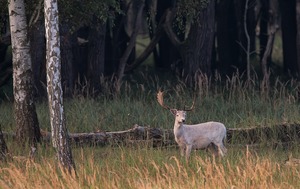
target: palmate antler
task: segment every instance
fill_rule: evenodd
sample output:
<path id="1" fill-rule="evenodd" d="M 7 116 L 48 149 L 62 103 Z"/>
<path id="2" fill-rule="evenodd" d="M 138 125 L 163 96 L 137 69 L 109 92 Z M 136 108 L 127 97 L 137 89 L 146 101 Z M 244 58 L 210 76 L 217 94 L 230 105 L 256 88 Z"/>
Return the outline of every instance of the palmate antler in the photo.
<path id="1" fill-rule="evenodd" d="M 192 111 L 194 109 L 195 99 L 196 97 L 194 95 L 193 103 L 191 107 L 187 109 L 184 107 L 184 111 Z"/>
<path id="2" fill-rule="evenodd" d="M 162 91 L 158 91 L 157 96 L 157 100 L 160 105 L 164 108 L 170 110 L 171 110 L 171 108 L 165 105 L 164 106 L 163 97 L 163 92 Z"/>
<path id="3" fill-rule="evenodd" d="M 165 105 L 164 104 L 163 97 L 163 93 L 162 91 L 158 91 L 157 96 L 157 100 L 160 105 L 164 108 L 169 110 L 173 109 L 169 107 Z M 184 111 L 190 111 L 194 109 L 195 100 L 195 96 L 193 102 L 193 103 L 191 107 L 187 109 L 184 107 Z"/>

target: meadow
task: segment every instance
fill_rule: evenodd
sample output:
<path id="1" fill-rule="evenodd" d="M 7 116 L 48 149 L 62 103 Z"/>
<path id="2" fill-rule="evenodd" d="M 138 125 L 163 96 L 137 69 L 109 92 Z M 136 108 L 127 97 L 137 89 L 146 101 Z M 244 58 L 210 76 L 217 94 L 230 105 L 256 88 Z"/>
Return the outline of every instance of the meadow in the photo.
<path id="1" fill-rule="evenodd" d="M 287 146 L 283 145 L 272 146 L 273 139 L 265 138 L 266 143 L 256 146 L 239 145 L 238 140 L 233 144 L 227 144 L 228 154 L 222 159 L 216 158 L 204 151 L 196 151 L 192 153 L 189 163 L 179 155 L 178 149 L 174 146 L 159 148 L 137 146 L 133 148 L 126 146 L 72 146 L 73 154 L 76 163 L 77 175 L 62 173 L 57 164 L 54 151 L 50 144 L 39 144 L 37 157 L 33 161 L 27 158 L 28 150 L 19 147 L 13 140 L 9 139 L 7 141 L 12 160 L 0 163 L 0 188 L 296 188 L 300 186 L 300 167 L 296 165 L 289 165 L 285 162 L 290 156 L 296 158 L 300 156 L 299 141 L 294 141 Z M 229 128 L 241 128 L 271 126 L 282 124 L 295 124 L 300 123 L 299 100 L 299 83 L 295 80 L 284 81 L 278 78 L 272 80 L 270 86 L 262 91 L 260 79 L 254 75 L 251 81 L 244 81 L 239 74 L 224 78 L 217 74 L 212 79 L 200 75 L 192 86 L 187 86 L 184 81 L 178 78 L 170 80 L 166 78 L 146 75 L 141 72 L 135 78 L 127 78 L 127 82 L 124 82 L 121 94 L 113 96 L 110 92 L 110 83 L 103 81 L 103 93 L 96 98 L 92 98 L 79 92 L 71 98 L 66 98 L 64 103 L 68 132 L 118 131 L 131 128 L 135 124 L 143 125 L 157 128 L 172 129 L 174 119 L 168 111 L 159 106 L 156 100 L 156 92 L 160 89 L 165 90 L 165 103 L 171 107 L 180 108 L 191 105 L 195 98 L 195 109 L 188 113 L 187 123 L 198 123 L 212 120 L 222 122 Z M 7 101 L 0 104 L 0 123 L 3 131 L 13 132 L 15 128 L 13 120 L 12 102 Z M 47 101 L 42 99 L 37 102 L 37 112 L 41 129 L 50 131 Z"/>

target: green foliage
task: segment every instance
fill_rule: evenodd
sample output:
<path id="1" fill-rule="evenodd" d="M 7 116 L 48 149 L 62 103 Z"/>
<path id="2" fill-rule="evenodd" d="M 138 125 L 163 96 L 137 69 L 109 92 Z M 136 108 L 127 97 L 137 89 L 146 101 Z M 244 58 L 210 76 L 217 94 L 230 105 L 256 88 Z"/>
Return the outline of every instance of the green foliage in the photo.
<path id="1" fill-rule="evenodd" d="M 59 14 L 60 18 L 60 22 L 66 22 L 71 26 L 73 31 L 84 25 L 92 25 L 95 18 L 96 19 L 101 21 L 105 21 L 109 18 L 114 18 L 116 14 L 120 14 L 121 12 L 119 1 L 115 0 L 100 0 L 102 1 L 94 0 L 85 1 L 71 0 L 63 0 L 58 2 Z M 43 16 L 43 4 L 38 8 L 39 3 L 40 5 L 40 0 L 25 0 L 25 5 L 28 23 L 32 16 L 37 16 L 36 11 L 40 11 L 39 16 Z M 7 15 L 7 1 L 0 1 L 0 14 Z"/>
<path id="2" fill-rule="evenodd" d="M 98 1 L 99 0 L 83 1 L 65 0 L 63 1 L 59 1 L 59 8 L 61 19 L 62 20 L 72 26 L 73 30 L 75 30 L 79 27 L 84 25 L 93 26 L 94 20 L 106 21 L 109 18 L 114 18 L 116 13 L 118 15 L 121 11 L 120 6 L 118 1 L 114 0 L 110 0 Z"/>
<path id="3" fill-rule="evenodd" d="M 183 31 L 187 28 L 185 28 L 185 23 L 191 23 L 198 19 L 199 14 L 202 10 L 206 8 L 210 0 L 178 0 L 177 2 L 177 6 L 176 23 L 180 30 Z"/>

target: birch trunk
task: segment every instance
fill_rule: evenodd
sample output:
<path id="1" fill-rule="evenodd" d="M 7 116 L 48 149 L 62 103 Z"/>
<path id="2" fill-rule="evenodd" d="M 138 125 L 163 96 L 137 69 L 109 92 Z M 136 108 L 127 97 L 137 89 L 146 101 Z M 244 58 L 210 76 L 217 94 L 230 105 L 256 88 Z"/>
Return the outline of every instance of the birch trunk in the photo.
<path id="1" fill-rule="evenodd" d="M 34 100 L 33 89 L 34 91 L 33 82 L 33 77 L 30 52 L 30 45 L 27 32 L 27 21 L 26 19 L 24 1 L 22 0 L 9 0 L 8 9 L 9 7 L 9 13 L 11 36 L 12 47 L 13 61 L 13 79 L 14 101 L 14 110 L 15 122 L 17 129 L 16 134 L 17 138 L 21 144 L 30 143 L 28 144 L 36 146 L 36 142 L 40 141 L 40 131 L 36 111 Z"/>
<path id="2" fill-rule="evenodd" d="M 52 142 L 53 146 L 56 150 L 59 161 L 62 166 L 70 171 L 75 170 L 75 165 L 73 161 L 71 149 L 69 145 L 67 128 L 66 128 L 64 111 L 63 102 L 63 94 L 61 82 L 61 63 L 60 42 L 58 12 L 58 7 L 57 0 L 45 0 L 44 3 L 45 20 L 46 40 L 46 58 L 47 80 L 47 88 L 49 108 L 50 114 L 51 130 Z"/>

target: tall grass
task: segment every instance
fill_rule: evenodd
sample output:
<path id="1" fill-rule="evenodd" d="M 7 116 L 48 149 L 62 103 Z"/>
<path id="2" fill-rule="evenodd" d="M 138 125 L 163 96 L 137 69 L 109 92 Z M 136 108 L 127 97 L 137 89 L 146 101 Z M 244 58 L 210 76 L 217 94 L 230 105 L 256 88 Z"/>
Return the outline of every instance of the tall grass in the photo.
<path id="1" fill-rule="evenodd" d="M 285 165 L 280 151 L 271 151 L 263 155 L 260 151 L 256 151 L 247 149 L 230 149 L 228 154 L 224 159 L 220 160 L 208 155 L 198 152 L 193 154 L 189 163 L 178 156 L 177 152 L 171 149 L 136 149 L 119 147 L 121 148 L 105 148 L 100 150 L 92 149 L 83 149 L 75 151 L 77 167 L 77 175 L 61 172 L 54 159 L 48 158 L 42 158 L 34 162 L 27 160 L 20 161 L 16 160 L 12 163 L 1 166 L 0 173 L 0 188 L 103 188 L 109 189 L 110 188 L 295 188 L 300 185 L 300 180 L 299 167 Z"/>
<path id="2" fill-rule="evenodd" d="M 26 155 L 29 150 L 21 148 L 9 139 L 8 147 L 12 156 L 17 156 L 7 162 L 0 162 L 0 188 L 295 188 L 300 185 L 299 166 L 286 166 L 283 161 L 291 154 L 296 157 L 300 155 L 298 145 L 287 148 L 283 145 L 273 149 L 267 146 L 262 145 L 255 149 L 248 149 L 244 147 L 228 147 L 228 155 L 222 160 L 216 159 L 207 153 L 201 152 L 194 152 L 189 163 L 178 155 L 177 149 L 171 147 L 153 149 L 139 146 L 135 148 L 121 147 L 95 147 L 73 148 L 77 171 L 77 176 L 66 174 L 59 169 L 53 149 L 46 144 L 42 144 L 39 148 L 37 158 L 33 161 L 28 160 Z M 113 131 L 131 128 L 135 124 L 171 129 L 174 121 L 171 114 L 159 106 L 156 100 L 156 92 L 160 89 L 165 90 L 165 103 L 172 107 L 181 109 L 184 105 L 191 105 L 195 96 L 195 110 L 188 114 L 187 123 L 197 123 L 212 120 L 224 122 L 226 126 L 239 128 L 257 126 L 269 126 L 280 124 L 299 123 L 300 116 L 299 109 L 299 82 L 292 80 L 284 82 L 279 79 L 274 80 L 267 90 L 261 90 L 260 81 L 255 77 L 250 81 L 245 82 L 239 74 L 224 79 L 217 74 L 212 79 L 199 74 L 193 85 L 186 85 L 182 79 L 176 78 L 169 80 L 164 77 L 150 76 L 141 72 L 135 77 L 130 76 L 123 84 L 121 94 L 115 96 L 110 93 L 110 82 L 102 80 L 103 92 L 98 98 L 80 95 L 80 91 L 74 94 L 74 98 L 65 100 L 65 111 L 68 130 L 72 132 L 84 132 L 109 130 Z M 12 102 L 1 102 L 0 107 L 0 125 L 4 131 L 15 131 Z M 50 128 L 47 101 L 38 101 L 37 106 L 37 112 L 41 129 L 47 130 Z M 266 141 L 271 139 L 266 137 Z"/>
<path id="3" fill-rule="evenodd" d="M 257 126 L 271 126 L 277 124 L 281 124 L 298 123 L 300 118 L 299 105 L 299 83 L 294 80 L 283 82 L 278 79 L 274 80 L 268 90 L 261 90 L 260 82 L 255 76 L 249 83 L 243 80 L 241 75 L 237 74 L 231 77 L 222 78 L 217 74 L 211 78 L 200 75 L 196 78 L 196 82 L 191 86 L 186 85 L 182 79 L 165 80 L 164 77 L 150 76 L 141 72 L 135 77 L 129 77 L 127 81 L 123 83 L 122 93 L 118 96 L 113 96 L 109 93 L 111 85 L 108 81 L 103 81 L 103 93 L 97 98 L 84 97 L 81 95 L 75 95 L 74 98 L 65 100 L 65 108 L 67 124 L 68 129 L 72 132 L 86 132 L 98 130 L 119 130 L 131 128 L 134 124 L 147 125 L 153 127 L 168 128 L 172 128 L 173 122 L 173 117 L 169 112 L 161 108 L 156 101 L 156 92 L 160 89 L 165 90 L 165 103 L 172 107 L 180 109 L 185 105 L 191 105 L 195 96 L 195 111 L 189 112 L 187 122 L 190 123 L 197 123 L 212 120 L 224 122 L 227 127 L 231 128 L 235 127 L 239 128 Z M 12 102 L 4 102 L 0 104 L 0 122 L 3 130 L 10 131 L 14 130 L 15 126 L 13 120 Z M 46 101 L 37 102 L 37 112 L 41 128 L 45 130 L 49 130 L 49 120 L 48 109 Z"/>

